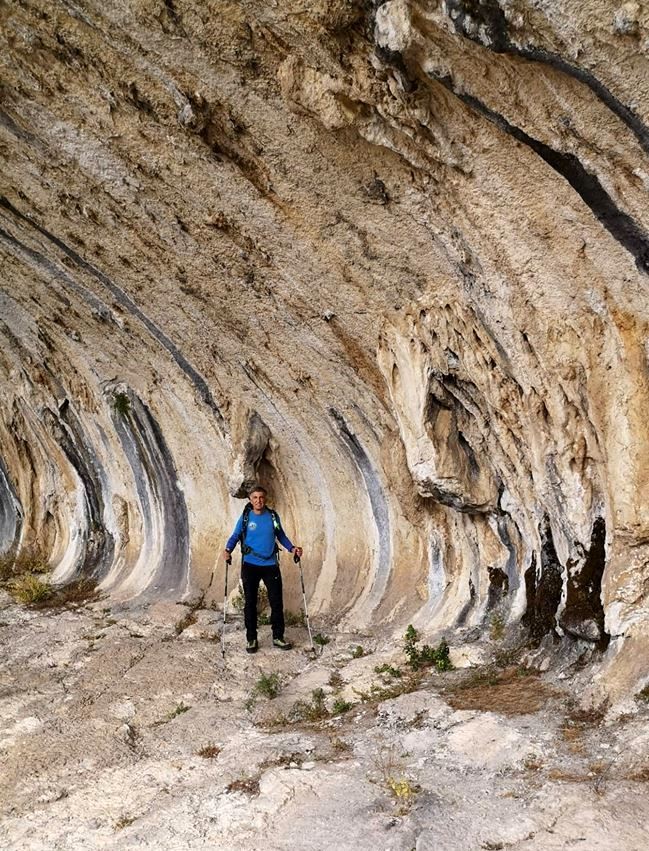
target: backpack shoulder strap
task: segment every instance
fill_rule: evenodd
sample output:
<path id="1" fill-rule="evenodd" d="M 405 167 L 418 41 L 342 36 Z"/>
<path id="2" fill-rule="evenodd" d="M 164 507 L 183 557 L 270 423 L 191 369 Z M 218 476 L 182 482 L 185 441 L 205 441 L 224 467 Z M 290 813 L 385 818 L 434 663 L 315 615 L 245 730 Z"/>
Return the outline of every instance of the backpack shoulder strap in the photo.
<path id="1" fill-rule="evenodd" d="M 247 532 L 249 517 L 252 507 L 251 503 L 247 503 L 243 510 L 242 517 L 242 529 L 240 537 L 241 544 L 244 545 Z"/>

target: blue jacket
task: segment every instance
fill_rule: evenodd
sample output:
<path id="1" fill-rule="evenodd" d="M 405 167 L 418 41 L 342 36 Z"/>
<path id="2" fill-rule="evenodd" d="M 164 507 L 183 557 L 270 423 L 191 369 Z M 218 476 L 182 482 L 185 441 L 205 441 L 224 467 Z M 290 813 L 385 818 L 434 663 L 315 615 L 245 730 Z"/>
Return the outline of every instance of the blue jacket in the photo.
<path id="1" fill-rule="evenodd" d="M 268 508 L 264 508 L 263 512 L 258 515 L 250 509 L 245 542 L 240 542 L 254 551 L 244 555 L 244 559 L 247 564 L 259 566 L 274 566 L 277 562 L 275 551 L 275 537 L 290 552 L 294 547 L 281 526 L 281 522 L 278 515 L 279 530 L 275 529 L 271 512 Z M 225 548 L 232 552 L 240 541 L 243 528 L 243 513 L 239 518 Z"/>

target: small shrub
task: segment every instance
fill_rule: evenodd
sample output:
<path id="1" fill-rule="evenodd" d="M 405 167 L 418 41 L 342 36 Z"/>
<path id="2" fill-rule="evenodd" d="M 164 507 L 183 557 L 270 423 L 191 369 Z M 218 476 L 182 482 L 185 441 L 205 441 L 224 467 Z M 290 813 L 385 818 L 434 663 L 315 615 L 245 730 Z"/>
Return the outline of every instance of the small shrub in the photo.
<path id="1" fill-rule="evenodd" d="M 253 689 L 253 695 L 265 696 L 269 699 L 274 699 L 280 691 L 280 679 L 278 673 L 273 673 L 268 675 L 262 674 L 259 678 Z"/>
<path id="2" fill-rule="evenodd" d="M 310 702 L 301 701 L 297 701 L 290 710 L 288 720 L 292 722 L 299 722 L 306 721 L 313 722 L 321 720 L 329 716 L 325 701 L 325 694 L 322 688 L 318 688 L 312 691 Z"/>
<path id="3" fill-rule="evenodd" d="M 332 715 L 338 715 L 343 714 L 351 709 L 353 704 L 347 701 L 342 698 L 337 698 L 334 702 L 332 709 Z"/>
<path id="4" fill-rule="evenodd" d="M 33 605 L 41 603 L 48 599 L 52 594 L 51 586 L 47 584 L 34 575 L 29 574 L 22 576 L 10 583 L 8 590 L 15 600 L 26 605 Z"/>
<path id="5" fill-rule="evenodd" d="M 185 705 L 183 701 L 182 701 L 162 719 L 153 723 L 154 727 L 163 725 L 171 721 L 175 718 L 191 709 L 191 706 Z"/>
<path id="6" fill-rule="evenodd" d="M 208 759 L 212 759 L 217 758 L 221 751 L 221 748 L 211 743 L 202 747 L 197 753 L 197 755 L 203 758 Z"/>
<path id="7" fill-rule="evenodd" d="M 420 787 L 412 784 L 409 780 L 403 777 L 399 778 L 389 777 L 386 782 L 389 789 L 397 801 L 403 806 L 408 808 L 411 804 L 418 791 L 420 791 Z"/>
<path id="8" fill-rule="evenodd" d="M 335 691 L 339 690 L 343 687 L 344 683 L 343 677 L 341 675 L 338 671 L 332 671 L 328 683 L 331 688 Z"/>
<path id="9" fill-rule="evenodd" d="M 230 606 L 234 611 L 238 613 L 242 613 L 244 609 L 245 602 L 244 598 L 242 594 L 235 594 L 230 601 Z"/>
<path id="10" fill-rule="evenodd" d="M 411 625 L 409 625 L 404 636 L 404 651 L 411 669 L 415 671 L 428 667 L 435 667 L 441 671 L 446 671 L 454 669 L 449 657 L 449 646 L 443 637 L 437 648 L 433 648 L 428 645 L 419 648 L 416 646 L 419 639 L 418 631 Z"/>
<path id="11" fill-rule="evenodd" d="M 418 671 L 406 677 L 402 678 L 389 684 L 381 684 L 373 683 L 370 687 L 369 691 L 360 691 L 354 688 L 353 691 L 363 703 L 379 703 L 411 692 L 417 690 L 421 683 L 421 675 Z"/>
<path id="12" fill-rule="evenodd" d="M 305 626 L 305 621 L 304 613 L 301 609 L 296 613 L 286 610 L 284 611 L 285 626 Z"/>
<path id="13" fill-rule="evenodd" d="M 364 649 L 361 645 L 357 645 L 352 652 L 352 658 L 356 659 L 364 656 Z"/>
<path id="14" fill-rule="evenodd" d="M 313 637 L 313 642 L 318 645 L 322 647 L 330 642 L 330 638 L 322 633 L 316 633 Z"/>
<path id="15" fill-rule="evenodd" d="M 192 707 L 185 705 L 182 700 L 169 715 L 169 721 L 176 717 L 188 711 Z"/>
<path id="16" fill-rule="evenodd" d="M 0 583 L 4 583 L 21 576 L 29 574 L 43 574 L 49 572 L 49 566 L 46 559 L 40 552 L 33 548 L 24 550 L 17 556 L 12 556 L 6 555 L 0 558 Z"/>
<path id="17" fill-rule="evenodd" d="M 398 668 L 396 668 L 386 663 L 379 666 L 375 666 L 374 671 L 378 674 L 384 674 L 396 679 L 401 678 L 402 676 L 402 671 Z"/>

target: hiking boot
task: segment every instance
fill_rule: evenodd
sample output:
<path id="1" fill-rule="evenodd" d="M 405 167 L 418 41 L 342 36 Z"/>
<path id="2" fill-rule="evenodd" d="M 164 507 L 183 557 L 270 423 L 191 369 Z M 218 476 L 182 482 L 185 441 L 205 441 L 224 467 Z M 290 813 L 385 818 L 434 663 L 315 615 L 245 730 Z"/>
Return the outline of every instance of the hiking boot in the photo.
<path id="1" fill-rule="evenodd" d="M 286 641 L 282 638 L 273 638 L 273 646 L 283 650 L 288 650 L 292 648 L 292 644 L 290 642 Z"/>
<path id="2" fill-rule="evenodd" d="M 258 649 L 258 643 L 257 639 L 253 639 L 255 640 L 248 641 L 246 645 L 246 653 L 256 653 Z"/>

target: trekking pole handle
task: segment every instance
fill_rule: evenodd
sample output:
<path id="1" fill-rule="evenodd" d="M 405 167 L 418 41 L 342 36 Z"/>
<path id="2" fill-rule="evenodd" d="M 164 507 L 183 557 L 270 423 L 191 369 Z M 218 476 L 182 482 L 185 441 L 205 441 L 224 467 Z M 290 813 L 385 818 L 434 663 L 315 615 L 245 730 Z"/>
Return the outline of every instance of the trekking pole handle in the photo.
<path id="1" fill-rule="evenodd" d="M 229 565 L 233 564 L 232 563 L 232 559 L 231 554 L 226 560 L 226 564 Z"/>
<path id="2" fill-rule="evenodd" d="M 299 564 L 301 559 L 300 558 L 300 557 L 296 552 L 293 557 L 294 562 L 295 564 Z"/>

